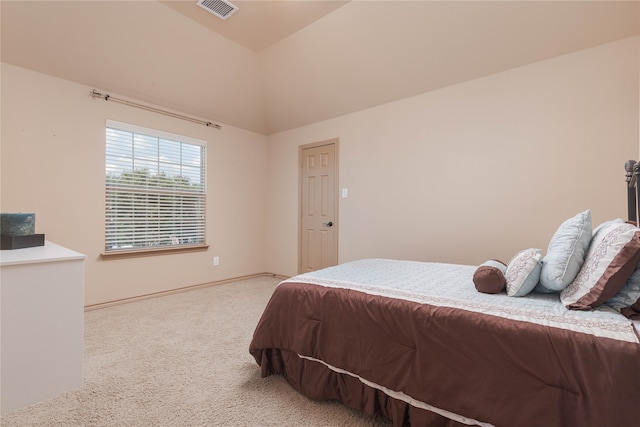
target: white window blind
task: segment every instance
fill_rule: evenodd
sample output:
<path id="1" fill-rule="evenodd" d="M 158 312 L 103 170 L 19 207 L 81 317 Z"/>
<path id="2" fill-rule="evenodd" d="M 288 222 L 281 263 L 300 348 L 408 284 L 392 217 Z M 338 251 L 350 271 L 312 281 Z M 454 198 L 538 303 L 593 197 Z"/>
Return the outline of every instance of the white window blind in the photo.
<path id="1" fill-rule="evenodd" d="M 108 120 L 106 130 L 106 218 L 105 251 L 110 254 L 117 251 L 148 250 L 205 244 L 206 168 L 206 142 L 195 139 Z"/>

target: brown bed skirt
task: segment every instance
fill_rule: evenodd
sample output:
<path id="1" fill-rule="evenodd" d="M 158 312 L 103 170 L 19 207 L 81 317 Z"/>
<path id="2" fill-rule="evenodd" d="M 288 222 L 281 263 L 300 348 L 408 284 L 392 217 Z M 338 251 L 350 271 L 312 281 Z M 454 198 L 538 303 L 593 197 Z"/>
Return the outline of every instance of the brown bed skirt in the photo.
<path id="1" fill-rule="evenodd" d="M 460 427 L 465 425 L 430 411 L 412 406 L 405 402 L 391 397 L 379 390 L 362 383 L 359 379 L 349 375 L 336 372 L 316 361 L 300 358 L 296 353 L 284 350 L 274 349 L 267 349 L 262 352 L 262 359 L 257 361 L 260 365 L 262 377 L 277 374 L 282 375 L 292 387 L 302 394 L 314 400 L 324 401 L 329 400 L 337 400 L 350 408 L 361 412 L 364 416 L 373 418 L 382 417 L 390 419 L 394 427 L 409 426 L 452 427 Z"/>

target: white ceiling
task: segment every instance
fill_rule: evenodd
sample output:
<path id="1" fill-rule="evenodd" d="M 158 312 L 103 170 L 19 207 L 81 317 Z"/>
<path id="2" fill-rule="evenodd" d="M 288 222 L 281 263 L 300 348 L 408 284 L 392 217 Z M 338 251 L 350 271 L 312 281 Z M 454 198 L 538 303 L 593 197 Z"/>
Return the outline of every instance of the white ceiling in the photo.
<path id="1" fill-rule="evenodd" d="M 197 6 L 195 1 L 0 1 L 2 33 L 1 61 L 81 83 L 96 89 L 265 134 L 287 130 L 552 57 L 639 34 L 640 10 L 638 1 L 390 1 L 356 0 L 349 2 L 317 1 L 232 1 L 241 8 L 225 22 Z"/>

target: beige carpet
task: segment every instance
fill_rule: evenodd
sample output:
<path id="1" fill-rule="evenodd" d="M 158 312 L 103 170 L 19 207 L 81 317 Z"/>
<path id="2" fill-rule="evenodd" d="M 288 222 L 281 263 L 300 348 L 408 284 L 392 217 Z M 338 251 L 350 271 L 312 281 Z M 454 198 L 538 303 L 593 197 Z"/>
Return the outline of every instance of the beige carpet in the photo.
<path id="1" fill-rule="evenodd" d="M 248 352 L 249 343 L 258 320 L 278 280 L 274 278 L 262 277 L 85 312 L 85 342 L 84 383 L 82 388 L 14 412 L 2 418 L 1 426 L 298 426 L 389 426 L 388 421 L 367 419 L 337 403 L 312 401 L 295 392 L 280 375 L 260 379 L 259 368 Z"/>

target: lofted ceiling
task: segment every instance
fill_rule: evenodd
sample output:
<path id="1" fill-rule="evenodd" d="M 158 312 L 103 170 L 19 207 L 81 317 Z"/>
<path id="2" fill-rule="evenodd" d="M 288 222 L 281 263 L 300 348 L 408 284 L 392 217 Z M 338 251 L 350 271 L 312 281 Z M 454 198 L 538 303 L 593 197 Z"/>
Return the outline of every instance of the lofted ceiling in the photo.
<path id="1" fill-rule="evenodd" d="M 104 91 L 263 134 L 276 133 L 582 49 L 639 34 L 640 10 L 638 1 L 379 1 L 375 0 L 327 1 L 300 0 L 258 1 L 231 0 L 240 9 L 225 22 L 196 5 L 196 0 L 166 1 L 23 1 L 1 0 L 1 61 L 73 81 Z"/>
<path id="2" fill-rule="evenodd" d="M 239 6 L 239 11 L 226 20 L 220 19 L 196 6 L 196 0 L 182 1 L 165 1 L 161 2 L 175 11 L 217 33 L 255 52 L 259 52 L 314 22 L 338 8 L 344 5 L 349 1 L 320 1 L 316 0 L 308 1 L 256 1 L 228 0 L 232 5 Z"/>

